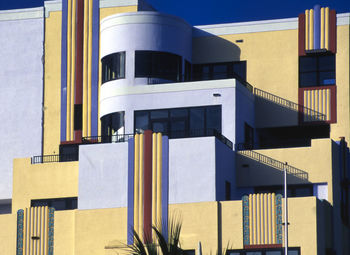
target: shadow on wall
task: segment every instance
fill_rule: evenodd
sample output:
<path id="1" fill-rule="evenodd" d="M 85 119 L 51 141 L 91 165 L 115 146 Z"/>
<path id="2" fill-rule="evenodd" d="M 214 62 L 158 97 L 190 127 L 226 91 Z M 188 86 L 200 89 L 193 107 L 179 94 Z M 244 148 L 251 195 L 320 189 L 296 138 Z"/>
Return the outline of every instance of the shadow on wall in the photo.
<path id="1" fill-rule="evenodd" d="M 256 123 L 256 127 L 260 128 L 282 126 L 294 126 L 298 125 L 300 121 L 307 123 L 323 122 L 326 120 L 326 116 L 323 114 L 313 110 L 300 105 L 296 103 L 259 89 L 254 88 L 255 101 Z M 304 114 L 299 121 L 299 110 Z"/>
<path id="2" fill-rule="evenodd" d="M 283 177 L 284 173 L 283 170 L 284 164 L 281 162 L 253 151 L 246 150 L 244 151 L 237 151 L 236 155 L 237 183 L 240 187 L 264 186 L 283 185 Z M 288 165 L 287 172 L 287 176 L 288 184 L 306 184 L 310 183 L 308 180 L 308 173 L 302 170 Z"/>
<path id="3" fill-rule="evenodd" d="M 201 37 L 194 37 L 192 44 L 192 63 L 197 64 L 206 63 L 211 62 L 211 63 L 215 62 L 219 62 L 240 61 L 241 51 L 239 47 L 230 41 L 227 40 L 210 33 L 201 30 L 193 27 L 193 33 L 198 35 Z"/>

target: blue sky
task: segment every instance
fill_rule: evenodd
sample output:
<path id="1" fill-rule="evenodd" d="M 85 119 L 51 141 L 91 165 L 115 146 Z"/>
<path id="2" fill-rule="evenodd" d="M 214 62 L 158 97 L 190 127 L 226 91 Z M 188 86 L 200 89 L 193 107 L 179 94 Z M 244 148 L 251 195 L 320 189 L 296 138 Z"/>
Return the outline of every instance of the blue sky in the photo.
<path id="1" fill-rule="evenodd" d="M 336 9 L 338 13 L 350 12 L 350 0 L 263 0 L 177 0 L 146 0 L 151 4 L 159 11 L 172 14 L 183 18 L 193 25 L 208 24 L 223 23 L 272 19 L 295 17 L 306 9 L 310 9 L 316 4 L 323 6 L 328 6 L 332 9 Z M 43 6 L 43 0 L 0 0 L 0 10 Z"/>

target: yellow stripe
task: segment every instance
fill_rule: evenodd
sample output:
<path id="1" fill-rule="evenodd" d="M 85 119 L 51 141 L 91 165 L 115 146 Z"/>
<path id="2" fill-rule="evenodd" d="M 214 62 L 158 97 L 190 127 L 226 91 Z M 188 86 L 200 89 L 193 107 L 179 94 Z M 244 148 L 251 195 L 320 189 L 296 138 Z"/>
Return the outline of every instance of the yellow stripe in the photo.
<path id="1" fill-rule="evenodd" d="M 320 19 L 321 23 L 320 21 L 320 45 L 321 49 L 325 48 L 325 8 L 321 8 Z"/>
<path id="2" fill-rule="evenodd" d="M 305 50 L 309 50 L 309 10 L 305 10 Z"/>
<path id="3" fill-rule="evenodd" d="M 143 201 L 144 201 L 143 196 L 143 192 L 144 172 L 144 135 L 142 134 L 140 134 L 140 139 L 139 144 L 140 142 L 139 148 L 140 152 L 139 153 L 139 196 L 139 232 L 141 240 L 143 240 Z"/>
<path id="4" fill-rule="evenodd" d="M 157 225 L 157 217 L 156 213 L 157 207 L 156 208 L 157 202 L 156 186 L 157 172 L 157 138 L 156 133 L 153 133 L 152 138 L 152 225 L 158 226 Z"/>
<path id="5" fill-rule="evenodd" d="M 252 196 L 250 193 L 249 198 L 249 229 L 250 239 L 250 243 L 248 244 L 253 244 L 253 224 L 252 209 Z"/>
<path id="6" fill-rule="evenodd" d="M 252 244 L 256 244 L 257 230 L 256 212 L 256 194 L 253 194 L 252 199 L 252 216 L 253 220 L 252 223 L 253 229 L 253 233 Z"/>
<path id="7" fill-rule="evenodd" d="M 264 195 L 264 231 L 265 229 L 264 238 L 264 244 L 267 244 L 268 242 L 268 197 L 266 193 Z"/>
<path id="8" fill-rule="evenodd" d="M 75 69 L 76 49 L 75 50 L 76 39 L 76 0 L 72 0 L 72 48 L 71 75 L 71 102 L 70 127 L 70 131 L 69 129 L 70 135 L 70 140 L 74 140 L 74 105 L 75 85 Z"/>
<path id="9" fill-rule="evenodd" d="M 271 244 L 272 244 L 272 218 L 271 201 L 271 193 L 268 193 L 267 201 L 268 215 L 268 242 L 266 243 Z"/>
<path id="10" fill-rule="evenodd" d="M 272 243 L 275 244 L 276 242 L 276 210 L 275 193 L 272 193 L 271 197 L 272 199 L 272 228 Z"/>
<path id="11" fill-rule="evenodd" d="M 159 226 L 161 230 L 161 217 L 162 213 L 161 204 L 162 195 L 161 191 L 162 167 L 162 135 L 161 133 L 157 133 L 157 222 L 159 222 Z"/>
<path id="12" fill-rule="evenodd" d="M 327 6 L 325 9 L 325 47 L 328 51 L 329 47 L 329 9 Z"/>
<path id="13" fill-rule="evenodd" d="M 134 138 L 134 227 L 135 231 L 139 231 L 139 184 L 139 136 L 137 133 Z"/>
<path id="14" fill-rule="evenodd" d="M 71 57 L 72 59 L 71 52 L 71 42 L 72 36 L 71 32 L 72 26 L 72 13 L 71 1 L 68 1 L 68 8 L 67 35 L 67 92 L 67 100 L 66 105 L 67 103 L 66 128 L 66 140 L 70 140 L 70 130 L 71 125 L 70 120 L 71 120 L 70 116 L 71 112 L 70 108 L 71 108 Z"/>
<path id="15" fill-rule="evenodd" d="M 88 32 L 87 34 L 88 26 L 88 11 L 89 7 L 88 4 L 88 0 L 84 0 L 84 31 L 83 52 L 83 103 L 82 107 L 83 109 L 83 113 L 82 130 L 83 136 L 88 136 L 87 127 L 88 120 L 87 119 L 88 112 L 87 105 L 87 85 L 88 87 L 87 81 L 87 77 L 88 73 L 87 66 L 88 45 L 87 40 L 88 42 Z"/>
<path id="16" fill-rule="evenodd" d="M 330 90 L 331 89 L 327 89 L 327 120 L 330 120 L 332 118 L 331 113 L 331 100 L 330 95 L 331 97 Z"/>
<path id="17" fill-rule="evenodd" d="M 314 13 L 313 9 L 310 9 L 310 13 L 309 24 L 310 37 L 309 38 L 309 48 L 310 50 L 314 49 L 314 41 L 313 43 L 314 37 L 314 27 L 313 29 L 314 23 Z"/>
<path id="18" fill-rule="evenodd" d="M 88 135 L 91 136 L 91 114 L 92 110 L 91 97 L 91 85 L 92 65 L 92 31 L 93 11 L 93 7 L 92 9 L 93 1 L 91 0 L 89 0 L 89 23 L 88 50 L 89 48 L 88 55 L 88 103 L 87 107 L 88 111 Z"/>

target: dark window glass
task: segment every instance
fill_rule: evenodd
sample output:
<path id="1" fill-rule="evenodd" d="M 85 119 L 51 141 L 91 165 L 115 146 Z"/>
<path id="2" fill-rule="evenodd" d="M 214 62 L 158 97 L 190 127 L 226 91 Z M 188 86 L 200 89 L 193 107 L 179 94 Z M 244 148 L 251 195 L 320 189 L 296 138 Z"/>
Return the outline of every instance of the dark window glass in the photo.
<path id="1" fill-rule="evenodd" d="M 327 86 L 331 85 L 335 85 L 335 54 L 331 55 L 322 55 L 304 56 L 299 58 L 299 87 Z"/>
<path id="2" fill-rule="evenodd" d="M 155 119 L 168 118 L 168 110 L 155 110 L 150 112 L 151 114 L 151 119 Z"/>
<path id="3" fill-rule="evenodd" d="M 331 71 L 324 71 L 319 73 L 320 85 L 331 85 L 335 84 L 335 73 Z"/>
<path id="4" fill-rule="evenodd" d="M 245 124 L 245 139 L 244 143 L 245 145 L 245 149 L 252 149 L 254 145 L 254 129 L 246 123 Z"/>
<path id="5" fill-rule="evenodd" d="M 235 78 L 240 79 L 245 81 L 246 79 L 246 61 L 240 61 L 236 62 L 222 62 L 218 63 L 198 64 L 194 64 L 193 67 L 193 80 L 207 80 L 220 79 Z"/>
<path id="6" fill-rule="evenodd" d="M 188 109 L 184 108 L 181 108 L 177 109 L 172 109 L 170 110 L 170 114 L 172 118 L 184 117 L 187 118 L 188 114 Z"/>
<path id="7" fill-rule="evenodd" d="M 191 63 L 186 60 L 185 61 L 185 81 L 190 81 L 192 78 L 192 68 Z"/>
<path id="8" fill-rule="evenodd" d="M 190 110 L 190 128 L 191 132 L 195 135 L 195 134 L 199 136 L 204 135 L 205 121 L 205 115 L 204 108 L 193 108 L 191 109 Z"/>
<path id="9" fill-rule="evenodd" d="M 114 53 L 104 57 L 101 61 L 102 63 L 102 83 L 117 79 L 125 78 L 125 52 L 120 52 L 118 53 Z"/>
<path id="10" fill-rule="evenodd" d="M 101 130 L 102 138 L 103 142 L 110 142 L 110 137 L 113 136 L 117 137 L 118 136 L 123 136 L 124 134 L 124 118 L 125 120 L 124 112 L 116 112 L 103 116 L 101 119 Z"/>
<path id="11" fill-rule="evenodd" d="M 74 107 L 74 130 L 82 130 L 82 104 L 75 104 Z"/>
<path id="12" fill-rule="evenodd" d="M 209 130 L 221 130 L 221 108 L 215 107 L 207 107 L 206 110 L 206 129 Z"/>
<path id="13" fill-rule="evenodd" d="M 225 181 L 225 199 L 227 200 L 231 200 L 231 183 L 227 181 Z"/>
<path id="14" fill-rule="evenodd" d="M 135 51 L 135 77 L 161 78 L 162 79 L 174 81 L 181 81 L 182 73 L 182 58 L 175 54 L 163 52 L 149 51 Z"/>
<path id="15" fill-rule="evenodd" d="M 308 73 L 301 73 L 300 76 L 300 82 L 303 86 L 304 87 L 310 87 L 317 86 L 317 73 L 315 72 L 312 72 Z"/>
<path id="16" fill-rule="evenodd" d="M 135 127 L 134 125 L 135 132 L 139 132 L 143 130 L 151 129 L 155 132 L 167 133 L 171 138 L 190 137 L 209 135 L 214 135 L 214 130 L 221 134 L 221 106 L 204 106 L 202 107 L 178 108 L 157 110 L 137 111 L 134 113 L 135 119 Z"/>
<path id="17" fill-rule="evenodd" d="M 217 64 L 219 65 L 214 65 L 213 68 L 213 79 L 223 79 L 228 78 L 229 74 L 228 76 L 228 65 L 226 64 Z"/>
<path id="18" fill-rule="evenodd" d="M 242 61 L 238 62 L 234 62 L 233 65 L 233 76 L 236 77 L 237 77 L 243 80 L 244 81 L 246 81 L 246 61 Z"/>
<path id="19" fill-rule="evenodd" d="M 55 208 L 55 210 L 68 210 L 77 209 L 77 197 L 70 197 L 66 198 L 61 198 L 49 199 L 45 199 L 31 200 L 31 205 L 32 207 L 41 206 L 47 206 Z"/>

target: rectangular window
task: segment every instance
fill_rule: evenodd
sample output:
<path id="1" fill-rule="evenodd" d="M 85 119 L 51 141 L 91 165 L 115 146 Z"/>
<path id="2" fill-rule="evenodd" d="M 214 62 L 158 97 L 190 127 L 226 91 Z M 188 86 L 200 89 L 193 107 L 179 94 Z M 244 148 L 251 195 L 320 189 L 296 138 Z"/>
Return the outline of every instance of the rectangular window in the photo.
<path id="1" fill-rule="evenodd" d="M 215 131 L 221 134 L 221 106 L 205 106 L 201 107 L 177 108 L 167 109 L 163 109 L 140 111 L 135 111 L 134 116 L 135 116 L 134 123 L 134 131 L 137 133 L 149 129 L 155 132 L 161 132 L 167 134 L 170 138 L 193 137 L 207 136 L 214 135 Z"/>
<path id="2" fill-rule="evenodd" d="M 46 206 L 56 208 L 54 209 L 58 211 L 61 210 L 70 210 L 77 209 L 77 197 L 68 197 L 66 198 L 61 198 L 47 199 L 43 199 L 31 200 L 31 207 L 42 206 Z"/>
<path id="3" fill-rule="evenodd" d="M 231 183 L 227 181 L 225 181 L 225 200 L 231 200 Z"/>
<path id="4" fill-rule="evenodd" d="M 193 80 L 197 81 L 204 80 L 210 80 L 223 79 L 234 78 L 246 81 L 246 61 L 238 61 L 234 62 L 221 62 L 217 63 L 199 64 L 193 64 Z"/>
<path id="5" fill-rule="evenodd" d="M 324 86 L 335 85 L 335 54 L 328 54 L 326 55 L 321 55 L 301 56 L 299 59 L 299 87 L 311 87 Z"/>
<path id="6" fill-rule="evenodd" d="M 125 78 L 125 52 L 120 52 L 118 53 L 114 53 L 107 56 L 103 57 L 101 61 L 102 63 L 102 83 L 104 83 L 113 80 Z"/>

